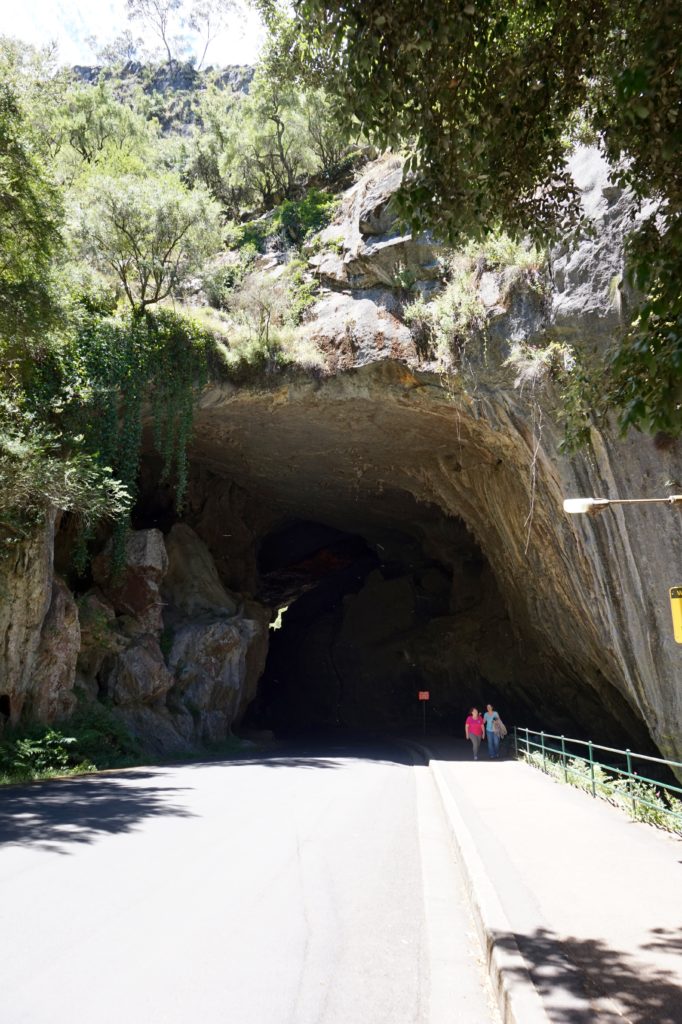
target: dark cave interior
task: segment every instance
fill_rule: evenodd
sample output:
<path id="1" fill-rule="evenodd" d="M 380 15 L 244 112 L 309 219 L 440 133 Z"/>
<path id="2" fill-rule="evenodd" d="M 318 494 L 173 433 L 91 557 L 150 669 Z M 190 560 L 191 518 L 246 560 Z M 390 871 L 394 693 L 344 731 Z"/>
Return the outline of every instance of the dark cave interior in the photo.
<path id="1" fill-rule="evenodd" d="M 279 611 L 271 632 L 268 658 L 256 699 L 246 715 L 245 728 L 270 728 L 278 735 L 332 729 L 402 733 L 421 730 L 424 710 L 418 699 L 418 691 L 429 690 L 430 698 L 426 711 L 429 731 L 457 733 L 470 705 L 492 702 L 511 720 L 546 728 L 546 709 L 535 706 L 521 682 L 541 673 L 541 655 L 517 639 L 487 561 L 461 521 L 451 520 L 450 565 L 432 558 L 412 535 L 396 530 L 373 531 L 365 537 L 316 522 L 288 520 L 265 537 L 259 549 L 260 600 Z M 565 715 L 561 724 L 576 735 L 581 725 Z M 549 720 L 558 723 L 559 711 L 554 708 Z"/>
<path id="2" fill-rule="evenodd" d="M 269 652 L 257 693 L 235 730 L 272 730 L 277 736 L 323 729 L 339 729 L 392 734 L 421 731 L 423 710 L 417 698 L 420 690 L 429 690 L 428 730 L 458 735 L 470 706 L 493 703 L 506 721 L 586 739 L 598 717 L 601 735 L 617 746 L 652 747 L 644 727 L 618 692 L 603 679 L 608 702 L 566 666 L 558 665 L 507 605 L 489 562 L 464 521 L 401 491 L 388 491 L 367 501 L 339 501 L 334 509 L 320 507 L 302 491 L 300 502 L 282 502 L 231 482 L 212 471 L 193 470 L 188 503 L 181 518 L 196 530 L 211 552 L 223 582 L 231 590 L 270 609 Z M 160 485 L 156 471 L 149 473 L 133 522 L 136 528 L 158 526 L 166 533 L 177 517 L 170 487 Z"/>

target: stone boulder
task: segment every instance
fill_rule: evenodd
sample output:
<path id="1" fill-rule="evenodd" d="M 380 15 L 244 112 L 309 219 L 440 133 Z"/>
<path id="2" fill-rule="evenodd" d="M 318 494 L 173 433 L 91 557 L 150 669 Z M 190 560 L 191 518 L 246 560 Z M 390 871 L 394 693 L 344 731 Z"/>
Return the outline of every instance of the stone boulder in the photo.
<path id="1" fill-rule="evenodd" d="M 101 696 L 115 705 L 132 707 L 153 705 L 162 706 L 168 693 L 175 683 L 165 663 L 158 641 L 150 635 L 142 635 L 133 640 L 128 647 L 117 654 L 106 657 L 99 675 L 99 689 Z"/>
<path id="2" fill-rule="evenodd" d="M 106 657 L 122 652 L 128 646 L 128 641 L 121 634 L 118 628 L 114 609 L 97 589 L 90 591 L 79 600 L 79 615 L 81 639 L 76 669 L 77 675 L 77 684 L 91 699 L 96 699 L 98 692 L 97 676 Z"/>
<path id="3" fill-rule="evenodd" d="M 315 343 L 324 354 L 328 368 L 333 372 L 386 359 L 417 360 L 417 353 L 410 330 L 399 318 L 395 300 L 391 294 L 379 289 L 365 291 L 356 296 L 344 293 L 332 292 L 324 296 L 313 309 L 313 318 L 301 329 L 303 334 Z"/>
<path id="4" fill-rule="evenodd" d="M 163 581 L 162 594 L 165 602 L 170 606 L 171 615 L 194 616 L 209 613 L 231 616 L 237 613 L 237 602 L 227 591 L 221 582 L 212 557 L 207 547 L 189 526 L 180 523 L 173 526 L 166 540 L 166 547 L 168 554 L 168 570 Z"/>
<path id="5" fill-rule="evenodd" d="M 336 288 L 364 289 L 377 287 L 406 288 L 438 279 L 443 272 L 438 257 L 439 247 L 430 235 L 404 234 L 399 230 L 393 197 L 401 185 L 403 172 L 401 159 L 392 156 L 378 161 L 345 196 L 340 223 L 334 226 L 334 243 L 341 251 L 339 255 L 322 254 L 311 261 L 321 278 Z"/>
<path id="6" fill-rule="evenodd" d="M 168 560 L 162 532 L 157 529 L 129 531 L 125 544 L 124 565 L 117 579 L 111 579 L 111 540 L 102 553 L 95 558 L 92 565 L 93 577 L 117 613 L 131 616 L 142 633 L 159 634 L 162 628 L 162 604 L 159 586 L 168 566 Z"/>
<path id="7" fill-rule="evenodd" d="M 44 621 L 32 676 L 30 714 L 35 720 L 48 723 L 68 717 L 76 704 L 73 691 L 76 665 L 81 638 L 77 605 L 71 591 L 61 579 L 55 576 L 53 581 L 51 603 Z"/>
<path id="8" fill-rule="evenodd" d="M 164 707 L 126 706 L 114 707 L 114 714 L 125 726 L 131 735 L 145 751 L 158 755 L 177 754 L 190 751 L 195 744 L 192 719 L 188 713 L 179 716 Z"/>
<path id="9" fill-rule="evenodd" d="M 236 617 L 230 620 L 217 618 L 183 623 L 175 632 L 169 659 L 169 666 L 176 680 L 171 700 L 189 711 L 196 721 L 201 740 L 210 742 L 225 738 L 243 706 L 247 675 L 247 660 L 250 646 L 259 633 L 258 624 L 252 620 Z"/>

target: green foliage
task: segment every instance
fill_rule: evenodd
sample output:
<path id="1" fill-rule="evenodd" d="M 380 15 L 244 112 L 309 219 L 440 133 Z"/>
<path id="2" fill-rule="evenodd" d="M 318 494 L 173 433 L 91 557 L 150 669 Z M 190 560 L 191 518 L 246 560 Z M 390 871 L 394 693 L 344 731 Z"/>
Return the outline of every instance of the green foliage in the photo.
<path id="1" fill-rule="evenodd" d="M 192 424 L 194 397 L 205 381 L 211 337 L 195 323 L 165 309 L 143 314 L 133 311 L 112 315 L 84 305 L 72 308 L 73 327 L 59 344 L 54 343 L 39 355 L 14 360 L 12 391 L 6 386 L 0 402 L 0 517 L 4 534 L 20 538 L 50 507 L 71 512 L 79 520 L 84 541 L 98 520 L 109 518 L 118 523 L 114 569 L 120 560 L 128 510 L 136 492 L 142 437 L 142 420 L 145 407 L 151 405 L 157 449 L 162 456 L 165 475 L 174 481 L 178 505 L 182 503 L 187 477 L 186 451 Z M 81 564 L 86 554 L 83 547 L 78 556 Z"/>
<path id="2" fill-rule="evenodd" d="M 92 771 L 93 765 L 81 757 L 77 751 L 75 737 L 65 735 L 56 729 L 34 729 L 30 734 L 16 738 L 0 741 L 0 784 L 14 783 Z"/>
<path id="3" fill-rule="evenodd" d="M 260 218 L 241 224 L 229 224 L 226 233 L 226 243 L 229 249 L 250 249 L 260 253 L 264 253 L 266 241 L 271 236 L 270 225 L 270 218 Z"/>
<path id="4" fill-rule="evenodd" d="M 163 461 L 163 476 L 174 480 L 177 506 L 181 508 L 187 481 L 187 447 L 191 431 L 195 393 L 206 381 L 208 349 L 213 339 L 197 325 L 165 308 L 152 313 L 132 312 L 113 317 L 83 314 L 74 343 L 74 352 L 88 389 L 66 407 L 64 416 L 71 432 L 83 434 L 85 444 L 101 466 L 108 467 L 130 495 L 135 495 L 141 450 L 143 406 L 150 402 L 153 413 L 155 443 Z M 114 555 L 114 572 L 121 561 L 126 519 L 120 516 Z"/>
<path id="5" fill-rule="evenodd" d="M 579 199 L 568 172 L 566 135 L 596 140 L 611 163 L 617 183 L 630 189 L 641 208 L 648 198 L 660 199 L 661 207 L 635 227 L 630 254 L 630 282 L 644 294 L 644 302 L 609 370 L 610 383 L 603 393 L 602 406 L 617 409 L 623 430 L 631 426 L 677 434 L 682 431 L 682 398 L 679 387 L 682 341 L 682 290 L 679 273 L 682 251 L 682 135 L 680 131 L 682 23 L 677 0 L 647 3 L 642 0 L 555 0 L 541 5 L 531 0 L 444 5 L 438 0 L 425 0 L 416 18 L 412 0 L 293 0 L 291 21 L 276 0 L 260 0 L 280 41 L 279 62 L 271 61 L 285 81 L 321 85 L 335 98 L 345 126 L 357 123 L 379 147 L 407 148 L 404 185 L 399 200 L 401 211 L 417 231 L 429 226 L 454 242 L 483 237 L 502 223 L 513 237 L 531 236 L 542 243 L 579 225 Z"/>
<path id="6" fill-rule="evenodd" d="M 316 302 L 319 283 L 309 275 L 307 260 L 299 258 L 293 258 L 286 264 L 285 278 L 289 295 L 289 306 L 285 320 L 293 326 L 298 325 L 303 319 L 307 310 Z"/>
<path id="7" fill-rule="evenodd" d="M 331 220 L 338 205 L 336 198 L 328 193 L 314 189 L 309 189 L 301 200 L 285 200 L 275 211 L 270 224 L 270 235 L 282 231 L 290 243 L 298 248 L 311 235 L 325 227 Z"/>
<path id="8" fill-rule="evenodd" d="M 46 729 L 14 740 L 0 743 L 0 779 L 7 781 L 11 779 L 29 779 L 65 773 L 76 765 L 73 748 L 76 742 L 74 737 L 65 735 L 53 729 Z"/>
<path id="9" fill-rule="evenodd" d="M 596 763 L 591 770 L 589 763 L 580 757 L 567 758 L 565 766 L 561 758 L 550 754 L 543 755 L 540 751 L 535 750 L 523 755 L 526 761 L 558 781 L 565 781 L 579 789 L 591 793 L 622 808 L 635 820 L 645 822 L 678 834 L 682 834 L 682 803 L 663 787 L 658 788 L 650 783 L 613 774 Z"/>
<path id="10" fill-rule="evenodd" d="M 403 318 L 410 327 L 418 352 L 424 357 L 437 359 L 444 367 L 449 368 L 460 361 L 464 350 L 468 343 L 482 342 L 485 326 L 485 308 L 478 295 L 475 271 L 469 260 L 453 259 L 449 268 L 449 280 L 444 290 L 429 300 L 420 295 L 404 307 Z"/>
<path id="11" fill-rule="evenodd" d="M 75 85 L 66 93 L 57 120 L 56 129 L 84 163 L 93 164 L 102 160 L 113 151 L 131 151 L 139 140 L 146 137 L 146 123 L 129 107 L 116 101 L 111 90 L 104 81 L 94 86 Z"/>
<path id="12" fill-rule="evenodd" d="M 68 723 L 68 734 L 53 726 L 36 726 L 0 740 L 0 784 L 14 783 L 36 779 L 77 774 L 139 763 L 142 753 L 138 743 L 134 740 L 121 720 L 100 703 L 89 703 L 78 708 Z"/>
<path id="13" fill-rule="evenodd" d="M 201 189 L 188 190 L 170 174 L 143 179 L 133 176 L 96 178 L 84 195 L 79 212 L 79 235 L 84 256 L 91 257 L 97 266 L 115 273 L 133 309 L 143 310 L 175 293 L 186 279 L 201 268 L 204 261 L 219 248 L 218 210 Z"/>
<path id="14" fill-rule="evenodd" d="M 444 257 L 445 288 L 430 299 L 420 295 L 403 307 L 403 318 L 410 327 L 418 353 L 424 358 L 435 359 L 446 369 L 462 366 L 468 346 L 469 356 L 477 349 L 485 351 L 487 333 L 486 310 L 478 291 L 480 276 L 485 271 L 496 271 L 500 274 L 501 302 L 508 301 L 513 289 L 521 285 L 527 289 L 542 290 L 538 280 L 538 273 L 543 261 L 536 247 L 514 240 L 504 233 L 496 232 L 480 243 L 469 242 L 463 248 Z M 414 282 L 408 268 L 400 267 L 393 286 L 409 294 Z"/>
<path id="15" fill-rule="evenodd" d="M 286 200 L 265 216 L 238 225 L 234 224 L 229 225 L 226 235 L 226 243 L 230 249 L 253 250 L 263 253 L 274 239 L 282 239 L 285 245 L 299 248 L 313 235 L 329 224 L 338 206 L 338 200 L 328 192 L 312 188 L 307 190 L 300 200 Z"/>
<path id="16" fill-rule="evenodd" d="M 231 292 L 242 283 L 246 276 L 253 270 L 253 266 L 258 255 L 258 250 L 252 242 L 241 246 L 229 255 L 235 257 L 228 262 L 223 260 L 206 268 L 201 275 L 202 289 L 206 296 L 210 305 L 217 309 L 227 308 Z"/>
<path id="17" fill-rule="evenodd" d="M 682 290 L 680 271 L 682 264 L 682 211 L 668 217 L 664 231 L 652 217 L 631 241 L 631 282 L 647 297 L 636 312 L 630 329 L 608 366 L 608 389 L 601 404 L 613 405 L 620 410 L 620 420 L 623 430 L 635 426 L 652 433 L 660 431 L 675 435 L 682 431 Z"/>
<path id="18" fill-rule="evenodd" d="M 97 769 L 117 767 L 138 763 L 142 756 L 142 750 L 125 725 L 110 709 L 98 702 L 80 704 L 69 722 L 69 729 L 75 740 L 74 755 L 79 759 L 90 763 Z"/>
<path id="19" fill-rule="evenodd" d="M 17 54 L 0 39 L 0 254 L 0 337 L 24 341 L 49 327 L 55 315 L 51 286 L 52 262 L 60 251 L 61 201 L 40 157 L 35 131 L 27 117 L 22 98 L 22 83 Z"/>
<path id="20" fill-rule="evenodd" d="M 40 423 L 36 415 L 28 411 L 25 403 L 11 402 L 7 396 L 0 396 L 0 529 L 5 550 L 38 524 L 50 508 L 68 511 L 76 517 L 85 531 L 89 531 L 98 521 L 120 518 L 128 512 L 131 498 L 128 490 L 112 473 L 108 466 L 99 464 L 96 456 L 84 449 L 82 434 L 65 442 L 64 437 Z"/>

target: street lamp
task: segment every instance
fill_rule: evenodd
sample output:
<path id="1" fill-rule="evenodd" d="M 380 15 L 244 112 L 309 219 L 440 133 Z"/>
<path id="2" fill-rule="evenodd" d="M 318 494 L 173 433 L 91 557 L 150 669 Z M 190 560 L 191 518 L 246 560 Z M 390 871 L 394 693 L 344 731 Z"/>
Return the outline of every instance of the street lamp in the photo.
<path id="1" fill-rule="evenodd" d="M 682 505 L 682 494 L 661 498 L 612 499 L 600 499 L 587 497 L 571 498 L 563 500 L 563 510 L 569 514 L 579 514 L 596 515 L 611 505 L 654 504 Z"/>

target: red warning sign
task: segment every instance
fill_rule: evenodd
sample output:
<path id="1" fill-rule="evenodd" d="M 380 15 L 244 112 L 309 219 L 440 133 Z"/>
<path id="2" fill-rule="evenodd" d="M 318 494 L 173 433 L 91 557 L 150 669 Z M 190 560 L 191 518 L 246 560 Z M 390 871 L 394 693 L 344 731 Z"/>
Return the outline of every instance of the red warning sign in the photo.
<path id="1" fill-rule="evenodd" d="M 428 691 L 419 691 L 418 693 L 418 697 L 419 701 L 428 701 L 430 698 L 430 692 Z"/>

